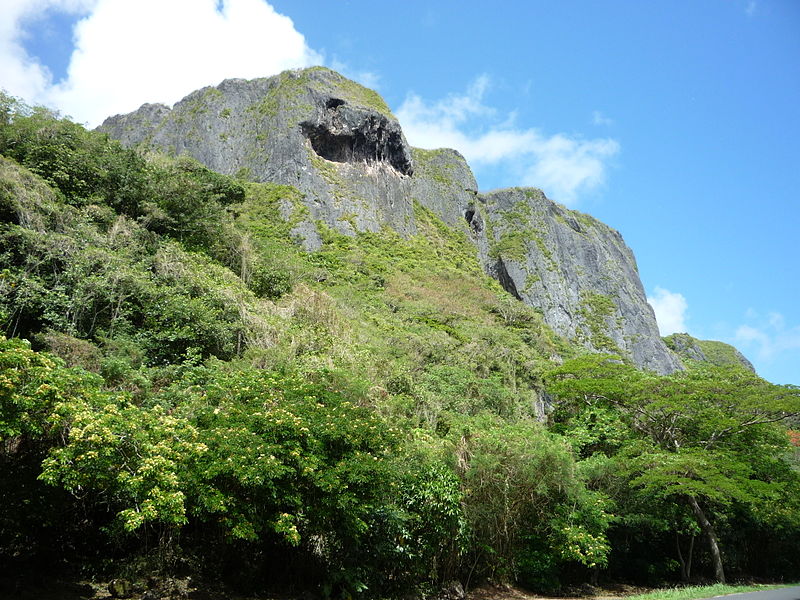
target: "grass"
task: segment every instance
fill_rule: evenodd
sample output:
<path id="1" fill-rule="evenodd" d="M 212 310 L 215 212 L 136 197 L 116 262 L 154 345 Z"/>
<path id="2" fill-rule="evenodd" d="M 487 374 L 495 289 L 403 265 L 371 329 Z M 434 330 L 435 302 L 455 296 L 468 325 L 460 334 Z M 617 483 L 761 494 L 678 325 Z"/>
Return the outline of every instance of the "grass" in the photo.
<path id="1" fill-rule="evenodd" d="M 448 150 L 442 149 L 434 149 L 430 150 L 417 148 L 412 148 L 412 155 L 417 175 L 424 175 L 440 185 L 452 187 L 454 184 L 452 173 L 456 168 L 453 155 Z"/>
<path id="2" fill-rule="evenodd" d="M 710 598 L 718 596 L 790 587 L 797 584 L 753 585 L 732 585 L 718 584 L 703 586 L 692 586 L 661 589 L 638 595 L 626 597 L 626 600 L 690 600 Z"/>

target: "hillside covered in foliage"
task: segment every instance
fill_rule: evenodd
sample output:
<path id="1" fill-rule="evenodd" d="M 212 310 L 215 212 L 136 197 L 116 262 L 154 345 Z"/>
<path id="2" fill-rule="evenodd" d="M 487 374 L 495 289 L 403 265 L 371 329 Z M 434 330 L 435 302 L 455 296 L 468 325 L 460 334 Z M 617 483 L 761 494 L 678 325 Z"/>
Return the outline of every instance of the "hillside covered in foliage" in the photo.
<path id="1" fill-rule="evenodd" d="M 193 159 L 133 148 L 4 95 L 0 100 L 0 434 L 0 551 L 1 589 L 15 590 L 45 571 L 53 576 L 141 580 L 153 573 L 191 575 L 248 593 L 279 591 L 332 598 L 431 595 L 454 579 L 470 586 L 487 579 L 512 581 L 541 592 L 598 579 L 645 583 L 732 578 L 780 579 L 800 576 L 794 549 L 800 536 L 800 457 L 797 446 L 798 387 L 772 385 L 741 365 L 685 358 L 686 369 L 665 376 L 638 369 L 624 357 L 590 352 L 552 331 L 539 311 L 521 302 L 484 271 L 465 228 L 449 225 L 420 203 L 413 204 L 414 232 L 404 236 L 390 228 L 345 233 L 317 220 L 319 247 L 310 253 L 298 242 L 297 225 L 310 219 L 298 188 L 213 172 Z"/>

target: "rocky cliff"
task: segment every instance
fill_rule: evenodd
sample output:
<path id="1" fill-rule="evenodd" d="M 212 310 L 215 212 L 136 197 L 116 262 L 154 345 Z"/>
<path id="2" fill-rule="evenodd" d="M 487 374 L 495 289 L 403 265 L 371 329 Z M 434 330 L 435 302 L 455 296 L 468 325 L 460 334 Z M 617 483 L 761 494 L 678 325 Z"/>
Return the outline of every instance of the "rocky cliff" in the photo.
<path id="1" fill-rule="evenodd" d="M 710 363 L 717 366 L 737 366 L 755 372 L 755 369 L 751 362 L 734 347 L 722 342 L 710 340 L 700 340 L 685 333 L 676 333 L 664 338 L 667 347 L 684 360 Z"/>
<path id="2" fill-rule="evenodd" d="M 325 68 L 312 68 L 254 80 L 233 79 L 194 92 L 171 108 L 146 104 L 134 113 L 109 118 L 99 128 L 128 145 L 139 145 L 178 155 L 186 153 L 216 171 L 257 181 L 269 181 L 294 186 L 303 194 L 309 217 L 297 226 L 297 236 L 310 251 L 319 248 L 320 241 L 315 224 L 318 220 L 341 232 L 377 231 L 385 225 L 405 235 L 415 234 L 413 199 L 442 215 L 472 203 L 478 186 L 463 158 L 456 151 L 414 151 L 408 144 L 397 121 L 378 94 Z"/>
<path id="3" fill-rule="evenodd" d="M 398 122 L 379 95 L 327 69 L 317 67 L 249 81 L 234 79 L 192 93 L 173 107 L 146 104 L 134 113 L 107 118 L 100 129 L 125 143 L 179 155 L 188 154 L 216 171 L 249 179 L 292 185 L 302 192 L 305 209 L 293 233 L 308 251 L 320 248 L 319 222 L 347 234 L 390 227 L 405 236 L 415 235 L 414 202 L 428 208 L 447 224 L 467 230 L 485 267 L 513 296 L 542 311 L 546 323 L 558 333 L 589 349 L 619 353 L 641 367 L 665 374 L 682 368 L 679 358 L 668 349 L 659 335 L 653 312 L 646 300 L 633 255 L 617 232 L 590 217 L 561 207 L 535 189 L 511 189 L 479 195 L 473 174 L 461 155 L 453 150 L 423 150 L 409 147 Z M 286 218 L 294 208 L 286 206 Z"/>
<path id="4" fill-rule="evenodd" d="M 491 192 L 483 197 L 489 251 L 483 260 L 488 269 L 508 291 L 526 303 L 541 309 L 546 322 L 558 333 L 586 347 L 630 357 L 638 366 L 661 373 L 672 372 L 681 368 L 680 362 L 664 345 L 659 335 L 654 312 L 647 302 L 633 254 L 617 231 L 587 215 L 567 209 L 550 200 L 538 189 L 517 188 Z"/>

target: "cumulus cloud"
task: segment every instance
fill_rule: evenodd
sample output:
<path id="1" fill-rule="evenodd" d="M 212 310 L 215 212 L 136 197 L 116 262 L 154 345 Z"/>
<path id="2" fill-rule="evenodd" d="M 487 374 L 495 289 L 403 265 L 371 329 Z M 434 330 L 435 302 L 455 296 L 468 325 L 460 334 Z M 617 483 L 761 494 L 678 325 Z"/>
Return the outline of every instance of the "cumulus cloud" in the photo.
<path id="1" fill-rule="evenodd" d="M 23 42 L 29 34 L 26 26 L 33 26 L 49 11 L 57 11 L 69 14 L 87 14 L 95 0 L 4 0 L 2 10 L 3 15 L 0 19 L 0 86 L 10 93 L 30 101 L 42 102 L 52 82 L 52 75 L 47 67 L 40 64 L 25 51 Z"/>
<path id="2" fill-rule="evenodd" d="M 648 303 L 653 307 L 661 335 L 665 336 L 675 333 L 681 333 L 689 331 L 685 323 L 688 304 L 683 294 L 673 292 L 657 286 L 653 295 L 647 297 Z"/>
<path id="3" fill-rule="evenodd" d="M 613 119 L 609 118 L 599 111 L 593 111 L 592 117 L 592 121 L 594 125 L 603 126 L 610 126 L 614 124 Z"/>
<path id="4" fill-rule="evenodd" d="M 783 315 L 776 312 L 771 312 L 764 316 L 760 315 L 752 310 L 748 310 L 746 317 L 752 322 L 738 327 L 735 334 L 736 341 L 744 347 L 756 351 L 759 360 L 770 361 L 778 355 L 787 351 L 795 351 L 800 350 L 800 326 L 788 327 Z"/>
<path id="5" fill-rule="evenodd" d="M 471 164 L 479 168 L 487 165 L 503 168 L 510 173 L 511 183 L 540 187 L 553 198 L 565 203 L 574 203 L 580 194 L 596 188 L 604 182 L 607 168 L 607 161 L 619 151 L 619 144 L 613 139 L 586 139 L 561 133 L 547 135 L 535 128 L 521 129 L 514 125 L 514 114 L 499 115 L 495 109 L 485 104 L 484 97 L 490 86 L 490 79 L 482 74 L 462 94 L 452 94 L 437 101 L 430 102 L 413 93 L 409 94 L 396 113 L 411 144 L 425 148 L 451 147 L 459 150 Z"/>
<path id="6" fill-rule="evenodd" d="M 271 75 L 288 68 L 302 67 L 321 62 L 321 56 L 308 46 L 289 18 L 279 14 L 263 0 L 140 0 L 136 2 L 120 2 L 116 0 L 5 0 L 0 39 L 0 80 L 7 91 L 28 101 L 52 106 L 93 127 L 108 116 L 133 110 L 145 102 L 173 103 L 195 89 L 232 77 L 252 78 Z M 48 9 L 87 15 L 74 27 L 75 46 L 64 81 L 54 83 L 48 70 L 25 52 L 22 41 L 37 17 Z"/>

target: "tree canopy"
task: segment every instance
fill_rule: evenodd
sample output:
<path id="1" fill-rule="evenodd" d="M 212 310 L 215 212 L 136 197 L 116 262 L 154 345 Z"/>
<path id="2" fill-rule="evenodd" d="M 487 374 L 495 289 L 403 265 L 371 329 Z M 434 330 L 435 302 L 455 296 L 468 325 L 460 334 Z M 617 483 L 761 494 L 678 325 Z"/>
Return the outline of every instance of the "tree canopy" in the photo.
<path id="1" fill-rule="evenodd" d="M 585 453 L 601 452 L 618 460 L 618 475 L 624 477 L 631 488 L 650 499 L 689 508 L 708 542 L 716 579 L 725 580 L 722 555 L 715 526 L 707 514 L 723 517 L 733 506 L 757 515 L 762 506 L 784 501 L 788 488 L 799 492 L 797 472 L 790 469 L 784 459 L 790 448 L 790 441 L 786 427 L 779 425 L 800 414 L 800 390 L 795 386 L 773 385 L 744 368 L 698 365 L 693 369 L 662 377 L 637 371 L 608 356 L 588 356 L 568 363 L 550 373 L 551 389 L 559 399 L 556 412 L 562 431 L 569 432 L 571 428 L 588 429 L 584 415 L 601 411 L 620 419 L 629 433 L 617 436 L 627 441 L 598 449 L 586 444 L 581 450 Z"/>

